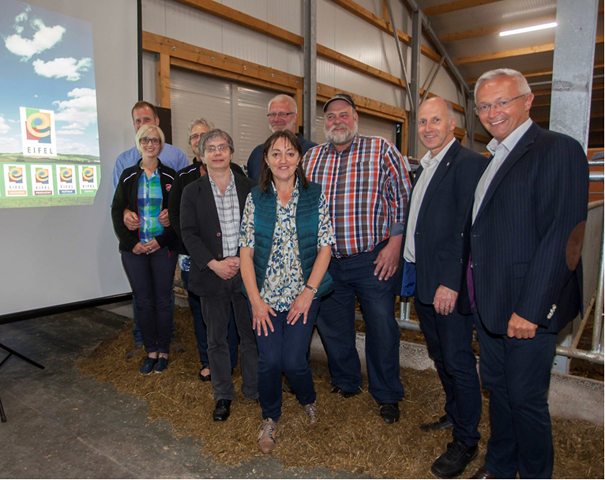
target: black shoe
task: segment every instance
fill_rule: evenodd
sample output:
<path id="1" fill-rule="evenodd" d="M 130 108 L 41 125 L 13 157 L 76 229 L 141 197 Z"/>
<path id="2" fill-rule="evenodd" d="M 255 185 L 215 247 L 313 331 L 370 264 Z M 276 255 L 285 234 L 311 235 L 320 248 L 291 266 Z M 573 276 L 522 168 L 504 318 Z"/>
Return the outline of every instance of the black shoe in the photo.
<path id="1" fill-rule="evenodd" d="M 361 387 L 359 390 L 355 391 L 348 391 L 336 386 L 332 389 L 331 393 L 337 393 L 344 397 L 345 398 L 349 398 L 358 395 L 362 392 Z"/>
<path id="2" fill-rule="evenodd" d="M 384 421 L 388 424 L 392 424 L 398 421 L 400 416 L 400 411 L 399 406 L 396 402 L 395 404 L 391 403 L 384 403 L 380 405 L 380 415 Z"/>
<path id="3" fill-rule="evenodd" d="M 425 432 L 433 431 L 442 430 L 453 428 L 454 425 L 451 421 L 447 420 L 446 416 L 442 416 L 438 421 L 421 425 L 420 429 Z"/>
<path id="4" fill-rule="evenodd" d="M 211 374 L 206 375 L 202 375 L 201 371 L 209 368 L 207 365 L 202 365 L 202 366 L 198 374 L 198 379 L 202 381 L 203 382 L 207 382 L 211 381 Z"/>
<path id="5" fill-rule="evenodd" d="M 230 414 L 230 410 L 231 400 L 221 399 L 216 402 L 216 406 L 213 415 L 213 422 L 223 422 L 227 420 Z"/>
<path id="6" fill-rule="evenodd" d="M 478 451 L 478 446 L 468 446 L 459 440 L 455 440 L 447 445 L 447 451 L 436 459 L 431 468 L 431 472 L 435 475 L 441 478 L 453 478 L 462 474 L 469 463 L 477 457 Z"/>

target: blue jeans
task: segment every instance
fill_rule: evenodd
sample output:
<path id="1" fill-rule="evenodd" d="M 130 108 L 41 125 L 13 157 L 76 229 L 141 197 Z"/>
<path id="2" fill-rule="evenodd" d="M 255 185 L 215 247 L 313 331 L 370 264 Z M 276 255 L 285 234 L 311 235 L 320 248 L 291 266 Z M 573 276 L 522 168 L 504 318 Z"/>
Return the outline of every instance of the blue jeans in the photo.
<path id="1" fill-rule="evenodd" d="M 551 424 L 547 398 L 551 375 L 551 371 L 558 335 L 549 333 L 537 333 L 533 339 L 510 338 L 506 335 L 495 335 L 486 330 L 477 312 L 475 312 L 475 324 L 481 349 L 480 358 L 480 369 L 482 385 L 490 392 L 490 421 L 491 435 L 487 445 L 484 465 L 487 470 L 498 478 L 516 478 L 518 471 L 521 478 L 552 478 L 554 455 Z"/>
<path id="2" fill-rule="evenodd" d="M 178 257 L 176 253 L 168 251 L 167 246 L 153 253 L 137 255 L 131 252 L 121 252 L 122 262 L 133 292 L 137 299 L 136 309 L 139 320 L 142 337 L 146 352 L 151 353 L 169 353 L 171 337 L 171 325 L 173 321 L 173 308 L 171 298 L 174 274 Z"/>
<path id="3" fill-rule="evenodd" d="M 134 291 L 132 295 L 133 307 L 133 315 L 135 322 L 134 328 L 132 330 L 135 345 L 143 345 L 143 338 L 140 329 L 137 311 L 136 299 Z M 174 315 L 172 318 L 172 327 L 171 340 L 174 340 L 175 336 L 175 328 Z M 172 301 L 172 309 L 174 313 L 175 294 L 173 288 L 171 297 Z"/>
<path id="4" fill-rule="evenodd" d="M 270 418 L 277 422 L 281 416 L 282 398 L 282 373 L 286 375 L 290 382 L 298 400 L 302 406 L 315 402 L 316 396 L 312 375 L 307 355 L 320 302 L 320 299 L 314 299 L 309 309 L 305 325 L 302 317 L 293 325 L 288 325 L 286 319 L 289 311 L 278 312 L 276 317 L 270 316 L 274 328 L 274 332 L 269 331 L 266 337 L 263 332 L 256 336 L 259 354 L 258 370 L 259 393 L 263 419 Z"/>
<path id="5" fill-rule="evenodd" d="M 447 419 L 454 424 L 453 433 L 453 438 L 461 441 L 469 446 L 476 446 L 480 438 L 478 427 L 481 415 L 481 397 L 480 386 L 477 370 L 477 362 L 472 348 L 473 320 L 473 315 L 460 315 L 455 308 L 449 315 L 442 315 L 436 312 L 433 305 L 423 304 L 415 297 L 414 305 L 419 318 L 421 328 L 426 340 L 428 352 L 433 359 L 446 396 L 445 410 Z"/>
<path id="6" fill-rule="evenodd" d="M 193 317 L 193 321 L 201 365 L 208 366 L 209 362 L 207 352 L 208 347 L 207 340 L 207 335 L 205 323 L 202 316 L 200 297 L 191 291 L 188 291 L 188 300 Z M 235 319 L 232 313 L 229 325 L 228 340 L 230 355 L 231 368 L 236 368 L 238 360 L 238 337 L 235 323 Z M 180 271 L 186 288 L 188 287 L 189 271 Z"/>
<path id="7" fill-rule="evenodd" d="M 333 385 L 351 392 L 359 390 L 362 386 L 361 366 L 355 343 L 355 297 L 358 297 L 364 316 L 366 328 L 366 341 L 365 345 L 367 366 L 369 381 L 369 391 L 378 403 L 397 403 L 404 397 L 404 391 L 399 375 L 399 344 L 400 334 L 395 317 L 395 295 L 396 275 L 382 282 L 373 274 L 376 267 L 373 262 L 387 242 L 382 242 L 373 251 L 344 258 L 331 258 L 329 272 L 334 282 L 334 292 L 322 300 L 317 321 L 318 330 L 327 353 Z"/>

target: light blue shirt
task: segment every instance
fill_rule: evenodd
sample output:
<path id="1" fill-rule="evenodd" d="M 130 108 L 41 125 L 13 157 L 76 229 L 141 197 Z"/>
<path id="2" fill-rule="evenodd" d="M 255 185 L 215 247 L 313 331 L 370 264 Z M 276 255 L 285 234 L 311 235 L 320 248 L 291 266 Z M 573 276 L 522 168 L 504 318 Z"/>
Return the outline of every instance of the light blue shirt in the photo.
<path id="1" fill-rule="evenodd" d="M 185 153 L 179 148 L 166 143 L 159 156 L 160 161 L 165 165 L 171 168 L 177 172 L 190 164 L 189 160 Z M 126 151 L 119 155 L 116 161 L 113 172 L 113 187 L 114 193 L 120 177 L 125 169 L 135 165 L 141 158 L 141 155 L 135 146 L 131 149 Z"/>

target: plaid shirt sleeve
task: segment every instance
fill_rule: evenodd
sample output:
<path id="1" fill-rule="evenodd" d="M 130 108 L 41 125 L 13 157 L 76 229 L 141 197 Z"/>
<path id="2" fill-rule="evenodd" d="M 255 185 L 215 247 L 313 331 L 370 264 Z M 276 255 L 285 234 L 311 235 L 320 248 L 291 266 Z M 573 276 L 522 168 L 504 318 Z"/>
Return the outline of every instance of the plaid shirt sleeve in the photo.
<path id="1" fill-rule="evenodd" d="M 389 179 L 387 183 L 387 193 L 391 208 L 391 235 L 397 235 L 404 232 L 406 215 L 411 189 L 411 182 L 402 156 L 395 146 L 389 142 L 385 142 L 386 151 L 383 157 L 384 161 L 389 173 Z M 397 227 L 393 228 L 393 224 L 401 223 L 401 227 Z"/>

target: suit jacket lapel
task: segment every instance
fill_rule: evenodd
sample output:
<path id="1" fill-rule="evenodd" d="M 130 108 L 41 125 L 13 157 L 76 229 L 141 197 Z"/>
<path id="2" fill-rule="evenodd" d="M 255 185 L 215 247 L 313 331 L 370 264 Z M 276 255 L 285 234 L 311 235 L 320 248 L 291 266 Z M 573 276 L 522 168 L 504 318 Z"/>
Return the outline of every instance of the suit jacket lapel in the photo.
<path id="1" fill-rule="evenodd" d="M 528 151 L 529 147 L 534 141 L 540 129 L 534 122 L 521 138 L 505 160 L 490 183 L 476 217 L 475 222 L 478 219 L 498 187 L 506 175 L 510 170 L 520 159 Z"/>
<path id="2" fill-rule="evenodd" d="M 422 220 L 423 216 L 426 212 L 431 199 L 433 195 L 437 190 L 441 182 L 445 176 L 450 170 L 450 166 L 454 161 L 456 155 L 462 146 L 456 140 L 444 157 L 440 162 L 427 187 L 422 203 L 418 216 L 418 223 Z"/>
<path id="3" fill-rule="evenodd" d="M 240 181 L 239 175 L 234 175 L 237 195 L 239 203 L 240 213 L 240 218 L 242 217 L 248 193 L 245 187 L 243 177 Z"/>

